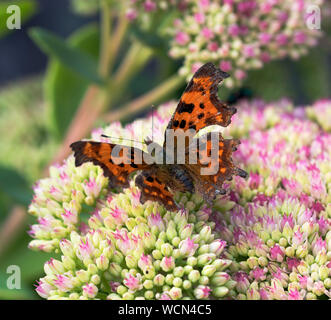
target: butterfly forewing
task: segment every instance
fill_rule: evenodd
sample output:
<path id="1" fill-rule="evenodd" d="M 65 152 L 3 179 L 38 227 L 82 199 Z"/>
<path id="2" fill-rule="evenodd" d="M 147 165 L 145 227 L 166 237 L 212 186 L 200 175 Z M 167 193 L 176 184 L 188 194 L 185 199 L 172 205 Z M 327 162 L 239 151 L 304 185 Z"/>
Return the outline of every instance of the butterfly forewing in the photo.
<path id="1" fill-rule="evenodd" d="M 75 160 L 75 165 L 79 166 L 85 162 L 91 162 L 102 167 L 105 175 L 109 178 L 109 184 L 112 188 L 118 186 L 125 187 L 129 186 L 128 178 L 130 174 L 138 170 L 146 169 L 149 166 L 143 161 L 148 155 L 139 149 L 132 147 L 113 144 L 109 143 L 89 141 L 77 141 L 70 146 L 74 152 Z M 135 157 L 140 159 L 139 161 L 135 161 Z"/>

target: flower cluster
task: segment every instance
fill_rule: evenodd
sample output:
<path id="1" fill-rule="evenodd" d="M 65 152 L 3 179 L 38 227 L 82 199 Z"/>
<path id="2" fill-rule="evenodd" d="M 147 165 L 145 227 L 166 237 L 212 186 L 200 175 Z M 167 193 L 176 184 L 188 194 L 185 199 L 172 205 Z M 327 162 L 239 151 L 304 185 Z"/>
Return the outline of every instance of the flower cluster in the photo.
<path id="1" fill-rule="evenodd" d="M 179 71 L 189 78 L 205 61 L 212 61 L 218 64 L 223 71 L 233 73 L 235 78 L 226 80 L 225 85 L 231 87 L 240 83 L 247 75 L 247 70 L 259 68 L 271 60 L 283 58 L 289 56 L 295 59 L 306 53 L 309 46 L 315 45 L 319 32 L 306 27 L 306 5 L 312 5 L 311 1 L 296 0 L 292 1 L 265 0 L 231 0 L 217 1 L 201 0 L 193 7 L 190 15 L 186 14 L 183 20 L 176 20 L 172 33 L 174 37 L 170 54 L 173 58 L 185 58 L 184 66 Z M 318 1 L 314 4 L 321 5 L 323 1 Z"/>
<path id="2" fill-rule="evenodd" d="M 128 18 L 133 19 L 147 15 L 151 15 L 158 10 L 172 8 L 178 15 L 170 13 L 170 17 L 174 17 L 173 25 L 169 27 L 168 33 L 172 36 L 170 56 L 176 59 L 183 58 L 184 64 L 179 72 L 190 80 L 193 73 L 205 62 L 211 61 L 218 65 L 223 71 L 232 73 L 234 77 L 225 81 L 227 87 L 237 86 L 245 79 L 249 70 L 260 68 L 269 61 L 286 57 L 296 59 L 307 53 L 308 48 L 315 45 L 320 34 L 318 30 L 309 29 L 305 23 L 310 19 L 308 5 L 323 5 L 323 0 L 296 0 L 292 1 L 270 0 L 202 0 L 174 1 L 162 1 L 144 0 L 142 1 L 134 1 L 128 12 Z M 179 10 L 185 10 L 185 15 L 181 14 Z"/>
<path id="3" fill-rule="evenodd" d="M 316 102 L 313 106 L 307 108 L 306 110 L 308 117 L 314 121 L 316 121 L 323 129 L 324 130 L 328 132 L 331 132 L 331 109 L 330 100 L 326 99 L 322 100 L 320 100 Z"/>
<path id="4" fill-rule="evenodd" d="M 53 299 L 67 298 L 72 299 L 94 298 L 99 299 L 221 299 L 315 299 L 331 297 L 331 134 L 324 131 L 330 100 L 318 101 L 310 108 L 295 108 L 289 100 L 266 104 L 262 101 L 243 101 L 237 104 L 238 113 L 232 118 L 232 124 L 222 131 L 223 136 L 240 138 L 241 144 L 233 155 L 234 161 L 251 175 L 247 180 L 237 177 L 223 185 L 228 191 L 227 195 L 217 197 L 212 207 L 207 207 L 198 194 L 175 194 L 175 200 L 184 210 L 171 213 L 157 203 L 149 201 L 142 205 L 139 200 L 141 194 L 132 181 L 129 188 L 122 190 L 107 190 L 107 180 L 99 167 L 87 162 L 76 169 L 72 155 L 60 166 L 51 168 L 51 177 L 38 182 L 35 188 L 35 196 L 29 211 L 38 218 L 38 224 L 32 226 L 30 233 L 35 239 L 31 241 L 30 247 L 38 250 L 62 252 L 61 261 L 51 260 L 45 266 L 46 276 L 39 281 L 37 292 L 43 297 Z M 125 127 L 116 122 L 104 129 L 97 129 L 92 132 L 92 140 L 109 141 L 100 134 L 112 136 L 111 142 L 141 146 L 138 142 L 149 136 L 162 145 L 165 129 L 176 105 L 172 101 L 158 108 L 154 115 L 153 134 L 151 117 L 134 121 Z"/>
<path id="5" fill-rule="evenodd" d="M 113 300 L 122 299 L 126 300 L 141 299 L 194 299 L 221 298 L 228 295 L 236 284 L 225 271 L 232 261 L 222 257 L 226 242 L 216 238 L 212 231 L 213 222 L 206 222 L 208 209 L 202 207 L 201 198 L 196 197 L 177 199 L 184 205 L 190 201 L 195 207 L 191 212 L 184 210 L 174 213 L 166 212 L 161 206 L 153 205 L 144 208 L 135 201 L 140 192 L 133 186 L 122 193 L 98 204 L 97 209 L 89 220 L 89 230 L 84 236 L 72 231 L 69 239 L 60 240 L 61 261 L 52 259 L 45 264 L 45 276 L 38 282 L 37 291 L 40 296 L 51 299 L 106 299 Z"/>
<path id="6" fill-rule="evenodd" d="M 129 20 L 135 20 L 139 16 L 140 20 L 144 20 L 144 16 L 153 14 L 159 11 L 163 11 L 167 10 L 168 11 L 172 9 L 181 11 L 186 10 L 192 0 L 127 0 L 127 6 L 128 6 L 127 10 L 126 15 Z"/>

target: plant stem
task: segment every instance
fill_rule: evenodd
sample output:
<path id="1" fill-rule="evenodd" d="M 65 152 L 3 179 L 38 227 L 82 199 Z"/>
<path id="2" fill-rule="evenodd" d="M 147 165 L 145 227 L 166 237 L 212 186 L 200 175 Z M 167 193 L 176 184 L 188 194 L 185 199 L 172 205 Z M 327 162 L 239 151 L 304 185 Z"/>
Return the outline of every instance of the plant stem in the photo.
<path id="1" fill-rule="evenodd" d="M 114 81 L 116 82 L 117 86 L 121 87 L 128 79 L 132 78 L 133 73 L 134 74 L 143 67 L 152 53 L 151 49 L 143 46 L 140 42 L 135 41 L 131 46 L 125 57 L 122 62 L 114 76 Z"/>
<path id="2" fill-rule="evenodd" d="M 113 33 L 108 41 L 109 45 L 107 46 L 107 50 L 105 54 L 106 56 L 104 64 L 104 67 L 107 67 L 107 70 L 111 70 L 114 64 L 117 55 L 127 30 L 129 22 L 124 13 L 122 12 L 118 19 L 116 27 Z"/>
<path id="3" fill-rule="evenodd" d="M 184 80 L 180 75 L 175 75 L 164 82 L 149 92 L 143 95 L 123 106 L 120 109 L 112 111 L 108 113 L 104 116 L 104 120 L 110 122 L 115 121 L 126 118 L 130 115 L 131 116 L 135 113 L 144 109 L 154 103 L 158 102 L 172 91 L 177 88 L 177 86 Z"/>
<path id="4" fill-rule="evenodd" d="M 108 1 L 104 0 L 102 0 L 101 3 L 101 38 L 100 51 L 99 70 L 99 74 L 106 78 L 108 74 L 109 70 L 109 64 L 108 66 L 109 56 L 108 58 L 111 34 L 112 20 L 112 15 L 110 11 L 110 7 Z"/>

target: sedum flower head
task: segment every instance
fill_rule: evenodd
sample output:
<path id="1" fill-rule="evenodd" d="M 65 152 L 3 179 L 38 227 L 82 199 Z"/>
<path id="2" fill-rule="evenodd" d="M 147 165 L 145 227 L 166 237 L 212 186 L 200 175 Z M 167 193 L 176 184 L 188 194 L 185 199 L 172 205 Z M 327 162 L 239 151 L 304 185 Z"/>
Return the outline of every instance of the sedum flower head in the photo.
<path id="1" fill-rule="evenodd" d="M 182 200 L 183 204 L 189 201 L 195 204 L 195 209 L 190 212 L 185 210 L 173 213 L 167 212 L 161 207 L 152 203 L 144 207 L 138 203 L 135 210 L 130 209 L 132 199 L 136 197 L 138 190 L 133 185 L 122 194 L 117 195 L 103 204 L 99 204 L 100 209 L 95 212 L 88 221 L 89 231 L 85 234 L 80 234 L 75 231 L 71 232 L 69 238 L 60 240 L 61 260 L 52 259 L 45 264 L 45 277 L 40 279 L 36 290 L 40 296 L 50 299 L 122 299 L 126 300 L 141 299 L 196 299 L 219 298 L 226 296 L 232 289 L 234 284 L 229 275 L 225 271 L 232 262 L 222 256 L 225 246 L 225 241 L 216 238 L 212 231 L 214 224 L 198 218 L 201 210 L 205 210 L 202 206 L 201 200 L 193 196 Z"/>
<path id="2" fill-rule="evenodd" d="M 222 131 L 223 136 L 239 138 L 242 142 L 233 156 L 235 161 L 251 174 L 248 180 L 237 177 L 223 185 L 228 191 L 227 195 L 217 197 L 212 207 L 207 207 L 198 194 L 175 194 L 175 200 L 183 209 L 177 212 L 168 212 L 162 205 L 150 201 L 140 205 L 140 191 L 132 181 L 129 188 L 122 190 L 110 190 L 101 168 L 88 162 L 76 169 L 72 155 L 60 166 L 52 166 L 49 178 L 40 180 L 35 186 L 35 195 L 28 211 L 37 218 L 37 223 L 31 227 L 30 234 L 35 238 L 30 243 L 30 249 L 61 252 L 61 260 L 52 259 L 45 264 L 45 277 L 39 280 L 36 290 L 41 297 L 52 299 L 173 299 L 323 299 L 330 296 L 331 284 L 331 174 L 331 137 L 317 117 L 311 117 L 309 109 L 295 108 L 288 99 L 270 103 L 261 101 L 241 102 L 231 125 Z M 150 116 L 123 127 L 117 122 L 103 129 L 95 129 L 92 133 L 93 140 L 135 145 L 144 149 L 144 145 L 126 140 L 142 141 L 151 134 L 152 122 Z M 159 107 L 154 114 L 153 140 L 162 145 L 165 128 L 176 106 L 173 101 Z M 315 111 L 321 120 L 327 111 L 318 106 Z M 102 138 L 101 134 L 119 138 Z M 321 104 L 328 105 L 329 101 L 325 100 Z"/>
<path id="3" fill-rule="evenodd" d="M 161 30 L 162 35 L 167 34 L 172 37 L 169 54 L 173 59 L 184 59 L 184 63 L 180 70 L 180 74 L 190 79 L 193 73 L 203 64 L 210 61 L 218 65 L 223 71 L 232 73 L 234 77 L 225 81 L 227 87 L 238 86 L 247 76 L 248 70 L 262 68 L 264 64 L 272 60 L 288 57 L 296 59 L 307 53 L 308 49 L 316 44 L 321 31 L 307 27 L 307 21 L 311 18 L 308 13 L 308 6 L 315 5 L 321 6 L 324 2 L 323 0 L 293 0 L 267 0 L 193 0 L 177 1 L 135 0 L 128 3 L 127 17 L 131 20 L 139 19 L 141 25 L 159 18 L 162 13 L 167 14 L 165 21 L 169 26 L 167 31 Z"/>
<path id="4" fill-rule="evenodd" d="M 307 108 L 306 110 L 308 117 L 314 121 L 316 121 L 323 129 L 324 130 L 328 132 L 331 132 L 331 109 L 330 100 L 326 99 L 322 100 L 320 100 L 314 103 L 313 106 Z"/>
<path id="5" fill-rule="evenodd" d="M 309 47 L 315 45 L 319 32 L 315 30 L 310 30 L 306 25 L 307 13 L 307 6 L 313 2 L 300 0 L 290 1 L 277 1 L 253 0 L 249 1 L 235 0 L 214 1 L 210 0 L 196 0 L 184 17 L 176 20 L 171 31 L 173 38 L 170 54 L 173 58 L 185 58 L 184 65 L 179 72 L 189 78 L 205 61 L 212 61 L 220 66 L 223 71 L 232 73 L 234 77 L 224 82 L 226 86 L 231 87 L 239 84 L 246 78 L 248 70 L 260 68 L 266 63 L 272 60 L 283 58 L 287 56 L 296 59 L 306 53 Z M 321 5 L 323 1 L 313 1 L 317 5 Z"/>

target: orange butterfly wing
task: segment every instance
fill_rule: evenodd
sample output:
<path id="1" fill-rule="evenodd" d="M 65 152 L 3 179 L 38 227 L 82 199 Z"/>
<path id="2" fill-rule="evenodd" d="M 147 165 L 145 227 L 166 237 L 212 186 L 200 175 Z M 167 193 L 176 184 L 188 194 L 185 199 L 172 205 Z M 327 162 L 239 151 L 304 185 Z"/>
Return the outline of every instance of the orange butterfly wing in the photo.
<path id="1" fill-rule="evenodd" d="M 132 147 L 117 145 L 109 143 L 96 142 L 92 141 L 78 141 L 71 144 L 70 146 L 74 152 L 75 160 L 75 165 L 78 166 L 86 162 L 92 162 L 96 165 L 101 166 L 104 171 L 105 176 L 109 177 L 109 183 L 110 187 L 128 187 L 129 183 L 128 179 L 130 174 L 138 170 L 146 169 L 149 165 L 144 163 L 140 164 L 136 164 L 134 160 L 135 154 L 140 153 L 147 157 L 148 155 L 139 149 Z M 122 150 L 119 153 L 117 158 L 113 151 L 115 146 L 117 146 Z"/>
<path id="2" fill-rule="evenodd" d="M 137 186 L 141 189 L 141 193 L 140 202 L 144 204 L 147 200 L 156 201 L 164 205 L 167 210 L 177 210 L 178 208 L 173 199 L 173 194 L 169 190 L 166 183 L 159 179 L 161 179 L 157 172 L 152 172 L 144 171 L 136 177 L 135 182 Z"/>
<path id="3" fill-rule="evenodd" d="M 196 144 L 192 143 L 186 150 L 186 160 L 184 165 L 185 169 L 189 172 L 194 181 L 195 191 L 201 194 L 206 202 L 210 204 L 217 194 L 225 194 L 225 190 L 222 187 L 224 180 L 232 180 L 232 175 L 238 175 L 244 178 L 247 178 L 247 173 L 243 170 L 235 166 L 232 160 L 232 152 L 235 151 L 240 141 L 235 139 L 224 139 L 220 133 L 212 133 L 210 132 L 199 138 L 202 142 L 200 146 L 197 138 L 196 140 Z M 189 164 L 189 151 L 191 147 L 191 152 L 197 152 L 197 164 Z M 218 153 L 215 160 L 211 162 L 212 149 L 216 150 L 215 142 L 218 143 Z M 212 170 L 216 174 L 201 174 L 201 168 Z M 218 139 L 212 142 L 212 134 L 218 134 Z"/>
<path id="4" fill-rule="evenodd" d="M 236 113 L 236 109 L 220 101 L 217 95 L 217 90 L 218 84 L 230 75 L 218 69 L 211 63 L 207 63 L 200 68 L 195 74 L 187 86 L 173 115 L 166 129 L 171 129 L 176 130 L 181 129 L 183 130 L 192 129 L 197 132 L 204 127 L 212 125 L 220 125 L 225 127 L 230 124 L 232 115 Z"/>

